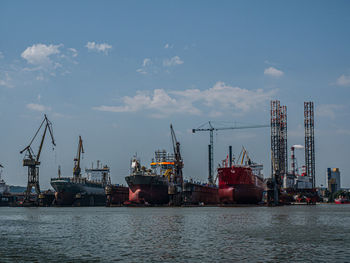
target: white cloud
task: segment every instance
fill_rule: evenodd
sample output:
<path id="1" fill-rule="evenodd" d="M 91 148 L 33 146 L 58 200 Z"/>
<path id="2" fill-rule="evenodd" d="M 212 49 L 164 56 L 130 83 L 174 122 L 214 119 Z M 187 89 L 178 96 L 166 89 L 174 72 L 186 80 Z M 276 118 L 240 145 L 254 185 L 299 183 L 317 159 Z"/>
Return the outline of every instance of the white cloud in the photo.
<path id="1" fill-rule="evenodd" d="M 340 86 L 350 86 L 350 75 L 348 76 L 347 76 L 343 74 L 344 75 L 342 75 L 337 79 L 336 84 Z"/>
<path id="2" fill-rule="evenodd" d="M 148 73 L 148 69 L 147 68 L 152 65 L 152 60 L 149 58 L 145 58 L 143 61 L 141 68 L 140 68 L 136 70 L 137 72 L 142 74 L 146 74 Z"/>
<path id="3" fill-rule="evenodd" d="M 268 67 L 270 68 L 266 68 L 264 71 L 264 74 L 267 75 L 274 77 L 279 77 L 285 74 L 284 73 L 284 72 L 273 67 Z"/>
<path id="4" fill-rule="evenodd" d="M 164 46 L 164 49 L 169 49 L 173 48 L 173 45 L 171 45 L 168 43 L 167 42 Z"/>
<path id="5" fill-rule="evenodd" d="M 336 115 L 337 112 L 345 108 L 345 106 L 344 105 L 332 104 L 324 104 L 316 107 L 316 114 L 317 116 L 326 117 L 333 119 L 335 119 Z"/>
<path id="6" fill-rule="evenodd" d="M 260 106 L 270 100 L 275 91 L 270 91 L 266 92 L 261 89 L 253 90 L 242 89 L 238 87 L 231 87 L 222 82 L 218 82 L 211 88 L 206 90 L 190 89 L 182 91 L 170 91 L 168 92 L 163 89 L 155 89 L 151 95 L 140 91 L 133 97 L 127 96 L 122 98 L 123 106 L 106 106 L 104 105 L 92 108 L 95 110 L 111 112 L 127 112 L 150 111 L 153 117 L 166 117 L 172 114 L 180 113 L 182 114 L 201 115 L 203 111 L 207 112 L 206 108 L 208 108 L 210 117 L 217 117 L 222 115 L 221 109 L 242 112 L 247 112 Z"/>
<path id="7" fill-rule="evenodd" d="M 140 68 L 135 71 L 141 74 L 147 74 L 147 72 L 144 68 Z"/>
<path id="8" fill-rule="evenodd" d="M 181 60 L 179 56 L 175 56 L 169 59 L 165 59 L 163 62 L 163 65 L 166 66 L 170 67 L 171 66 L 180 65 L 184 63 L 185 62 Z"/>
<path id="9" fill-rule="evenodd" d="M 40 104 L 30 103 L 31 104 L 27 104 L 26 107 L 31 110 L 36 111 L 44 112 L 45 111 L 50 111 L 51 109 L 51 107 L 48 107 Z"/>
<path id="10" fill-rule="evenodd" d="M 5 71 L 4 76 L 3 78 L 0 73 L 0 86 L 3 86 L 9 88 L 14 88 L 14 85 L 12 83 L 12 78 L 10 77 L 8 72 L 6 72 Z"/>
<path id="11" fill-rule="evenodd" d="M 0 59 L 3 59 L 4 57 L 3 53 L 0 51 Z"/>
<path id="12" fill-rule="evenodd" d="M 143 61 L 143 62 L 142 66 L 145 67 L 152 64 L 152 63 L 151 59 L 147 58 L 146 57 Z"/>
<path id="13" fill-rule="evenodd" d="M 43 75 L 38 75 L 36 78 L 36 80 L 41 81 L 45 80 L 44 79 Z"/>
<path id="14" fill-rule="evenodd" d="M 108 54 L 108 52 L 112 47 L 113 46 L 106 43 L 102 43 L 100 44 L 93 42 L 88 42 L 86 45 L 86 46 L 90 52 L 91 51 L 102 52 L 106 54 Z"/>
<path id="15" fill-rule="evenodd" d="M 22 58 L 26 60 L 29 64 L 43 66 L 48 65 L 52 63 L 50 56 L 57 54 L 61 53 L 60 52 L 59 48 L 64 45 L 61 45 L 63 44 L 57 45 L 56 45 L 35 44 L 31 46 L 26 48 L 21 55 Z"/>
<path id="16" fill-rule="evenodd" d="M 78 55 L 78 53 L 76 49 L 72 48 L 68 48 L 68 50 L 72 53 L 72 57 L 77 57 Z"/>

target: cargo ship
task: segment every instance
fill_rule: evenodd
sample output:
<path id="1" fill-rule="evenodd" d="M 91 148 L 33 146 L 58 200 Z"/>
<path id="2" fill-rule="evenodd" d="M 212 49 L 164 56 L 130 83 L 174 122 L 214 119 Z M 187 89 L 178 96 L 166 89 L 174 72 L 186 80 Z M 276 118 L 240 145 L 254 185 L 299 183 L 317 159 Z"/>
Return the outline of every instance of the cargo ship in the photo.
<path id="1" fill-rule="evenodd" d="M 115 185 L 110 184 L 105 187 L 106 201 L 106 206 L 122 206 L 124 203 L 125 202 L 129 200 L 129 188 L 122 185 L 115 184 Z"/>
<path id="2" fill-rule="evenodd" d="M 80 163 L 81 155 L 84 151 L 81 137 L 79 135 L 79 140 L 77 157 L 74 160 L 73 177 L 61 177 L 60 170 L 57 178 L 51 178 L 51 186 L 56 190 L 54 203 L 55 205 L 76 206 L 95 206 L 99 205 L 104 206 L 106 203 L 105 186 L 110 183 L 110 169 L 107 165 L 103 165 L 97 160 L 97 167 L 94 168 L 93 163 L 91 169 L 85 169 L 86 176 L 82 176 L 81 173 Z"/>
<path id="3" fill-rule="evenodd" d="M 135 155 L 131 161 L 131 175 L 124 177 L 129 187 L 129 200 L 124 205 L 164 205 L 169 203 L 169 196 L 168 192 L 169 184 L 169 180 L 174 169 L 174 155 L 170 154 L 164 150 L 155 152 L 155 160 L 153 159 L 151 163 L 151 169 L 148 169 L 140 164 L 140 160 Z"/>
<path id="4" fill-rule="evenodd" d="M 257 204 L 262 201 L 263 193 L 265 189 L 264 179 L 262 173 L 263 165 L 252 162 L 248 155 L 246 150 L 243 148 L 240 157 L 242 156 L 240 164 L 234 163 L 234 160 L 229 162 L 227 160 L 223 161 L 223 167 L 219 167 L 218 169 L 219 191 L 218 189 L 220 203 L 227 204 Z"/>
<path id="5" fill-rule="evenodd" d="M 207 183 L 203 183 L 192 181 L 194 180 L 186 181 L 185 179 L 183 186 L 183 205 L 217 205 L 219 202 L 218 187 L 215 185 L 211 185 Z"/>
<path id="6" fill-rule="evenodd" d="M 61 206 L 104 206 L 106 202 L 105 188 L 109 181 L 110 175 L 110 168 L 106 165 L 102 166 L 97 161 L 97 167 L 93 167 L 93 165 L 91 169 L 85 169 L 86 176 L 80 175 L 76 177 L 63 177 L 51 178 L 51 185 L 55 191 L 55 197 L 54 204 Z"/>
<path id="7" fill-rule="evenodd" d="M 9 192 L 9 188 L 5 181 L 2 178 L 2 169 L 3 167 L 0 163 L 0 206 L 5 206 L 9 205 L 13 198 L 10 194 Z"/>

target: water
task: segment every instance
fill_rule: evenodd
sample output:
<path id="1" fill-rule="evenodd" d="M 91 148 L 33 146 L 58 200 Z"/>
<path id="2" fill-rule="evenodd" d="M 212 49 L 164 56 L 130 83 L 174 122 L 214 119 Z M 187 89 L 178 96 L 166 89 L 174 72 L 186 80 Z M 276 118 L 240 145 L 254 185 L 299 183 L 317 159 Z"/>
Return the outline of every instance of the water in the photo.
<path id="1" fill-rule="evenodd" d="M 316 206 L 294 206 L 270 208 L 266 207 L 235 207 L 147 208 L 106 207 L 68 208 L 0 208 L 0 262 L 173 262 L 230 262 L 234 261 L 253 262 L 304 262 L 309 261 L 330 262 L 350 262 L 350 205 L 318 205 Z"/>

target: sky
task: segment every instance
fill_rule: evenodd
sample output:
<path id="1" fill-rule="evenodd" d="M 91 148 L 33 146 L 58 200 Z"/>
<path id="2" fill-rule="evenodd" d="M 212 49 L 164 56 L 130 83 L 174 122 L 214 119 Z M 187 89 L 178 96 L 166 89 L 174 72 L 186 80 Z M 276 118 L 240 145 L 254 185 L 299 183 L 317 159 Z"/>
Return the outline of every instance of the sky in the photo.
<path id="1" fill-rule="evenodd" d="M 85 151 L 82 161 L 82 168 L 89 167 L 98 160 L 110 166 L 112 183 L 125 184 L 124 178 L 129 172 L 130 160 L 136 152 L 146 167 L 157 149 L 172 150 L 169 125 L 173 124 L 177 138 L 181 144 L 184 161 L 184 176 L 205 182 L 208 175 L 208 154 L 209 132 L 198 132 L 194 134 L 190 131 L 211 120 L 216 127 L 270 124 L 270 101 L 277 99 L 288 108 L 288 147 L 298 144 L 304 145 L 303 110 L 304 101 L 314 101 L 315 111 L 316 185 L 326 185 L 326 167 L 339 167 L 341 172 L 342 187 L 350 187 L 350 169 L 348 163 L 350 152 L 350 1 L 56 1 L 0 1 L 0 163 L 4 166 L 3 177 L 9 185 L 26 185 L 26 170 L 22 165 L 23 156 L 19 152 L 28 145 L 45 113 L 51 121 L 57 146 L 53 149 L 50 139 L 46 137 L 41 157 L 40 182 L 42 189 L 48 189 L 51 177 L 57 176 L 57 166 L 61 166 L 63 176 L 72 176 L 73 162 L 78 146 L 78 136 L 82 136 Z M 270 176 L 270 128 L 218 131 L 214 133 L 214 166 L 226 158 L 229 144 L 233 146 L 234 155 L 238 156 L 243 145 L 254 161 L 263 163 L 265 177 Z M 304 150 L 298 149 L 296 153 L 298 166 L 304 165 Z M 37 152 L 39 142 L 38 137 L 31 147 Z"/>

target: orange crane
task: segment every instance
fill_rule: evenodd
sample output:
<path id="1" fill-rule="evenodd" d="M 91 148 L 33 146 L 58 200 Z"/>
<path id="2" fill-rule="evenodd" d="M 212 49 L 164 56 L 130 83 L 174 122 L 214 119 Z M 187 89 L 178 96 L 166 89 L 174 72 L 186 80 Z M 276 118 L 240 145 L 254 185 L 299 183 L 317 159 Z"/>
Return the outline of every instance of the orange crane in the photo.
<path id="1" fill-rule="evenodd" d="M 209 161 L 208 166 L 209 164 L 208 171 L 208 183 L 210 184 L 214 184 L 213 176 L 214 174 L 214 148 L 213 135 L 214 131 L 225 130 L 240 129 L 257 128 L 270 127 L 270 125 L 250 125 L 240 126 L 234 125 L 236 126 L 218 127 L 214 127 L 212 121 L 208 121 L 197 128 L 196 129 L 192 129 L 192 133 L 194 133 L 200 131 L 209 131 L 210 135 L 210 143 L 208 146 Z"/>
<path id="2" fill-rule="evenodd" d="M 30 199 L 30 195 L 33 187 L 38 195 L 40 194 L 39 177 L 39 173 L 40 157 L 47 130 L 49 130 L 53 146 L 57 146 L 56 145 L 53 135 L 52 128 L 52 123 L 50 122 L 45 114 L 42 122 L 28 146 L 27 146 L 19 153 L 21 154 L 26 151 L 25 156 L 23 160 L 23 166 L 28 167 L 28 177 L 27 188 L 25 193 L 25 197 L 24 201 L 29 203 Z M 32 143 L 38 134 L 45 122 L 45 128 L 41 140 L 38 152 L 35 154 L 31 147 Z"/>
<path id="3" fill-rule="evenodd" d="M 76 158 L 74 158 L 74 163 L 73 174 L 75 178 L 76 178 L 80 177 L 81 171 L 80 165 L 81 155 L 82 154 L 84 153 L 83 142 L 81 138 L 81 136 L 79 136 L 79 138 L 78 149 Z"/>

